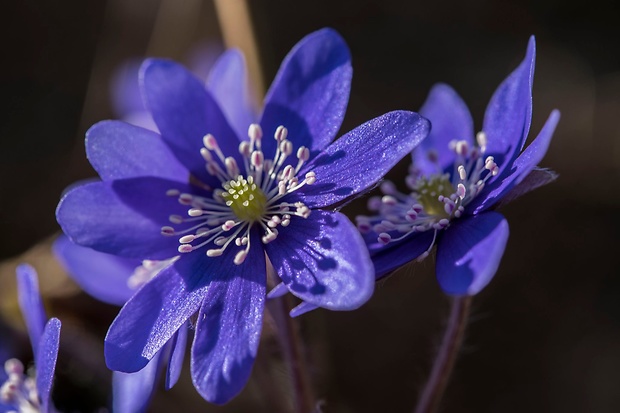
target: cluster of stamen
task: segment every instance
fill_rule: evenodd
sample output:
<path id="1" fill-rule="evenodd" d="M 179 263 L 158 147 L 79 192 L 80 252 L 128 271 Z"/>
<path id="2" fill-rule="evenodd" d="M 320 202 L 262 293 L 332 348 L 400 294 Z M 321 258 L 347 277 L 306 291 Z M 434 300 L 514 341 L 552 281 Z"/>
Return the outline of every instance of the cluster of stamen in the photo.
<path id="1" fill-rule="evenodd" d="M 437 173 L 425 176 L 412 165 L 405 182 L 411 190 L 411 194 L 404 194 L 398 191 L 392 182 L 386 180 L 381 186 L 383 197 L 374 197 L 369 200 L 368 208 L 378 214 L 374 216 L 356 216 L 358 229 L 363 233 L 373 231 L 378 234 L 378 242 L 384 244 L 399 241 L 416 232 L 434 231 L 433 239 L 429 247 L 418 259 L 423 259 L 429 254 L 436 239 L 437 232 L 447 227 L 451 220 L 462 216 L 465 206 L 473 200 L 483 189 L 487 180 L 499 173 L 499 168 L 492 156 L 485 156 L 487 141 L 485 132 L 479 132 L 476 137 L 477 145 L 472 147 L 465 141 L 451 141 L 449 147 L 457 154 L 452 173 L 445 173 L 437 163 L 438 159 L 434 152 L 427 153 L 429 160 L 437 165 Z"/>
<path id="2" fill-rule="evenodd" d="M 8 377 L 0 388 L 0 401 L 5 404 L 15 407 L 17 413 L 36 413 L 40 412 L 40 405 L 39 398 L 34 378 L 24 374 L 24 366 L 18 359 L 10 359 L 5 362 L 4 369 Z"/>
<path id="3" fill-rule="evenodd" d="M 177 197 L 180 203 L 189 207 L 186 217 L 175 215 L 170 216 L 170 222 L 175 225 L 190 224 L 189 228 L 177 230 L 171 226 L 164 226 L 161 231 L 164 236 L 180 236 L 178 251 L 182 253 L 188 253 L 212 243 L 219 248 L 208 248 L 205 254 L 210 257 L 220 256 L 229 245 L 233 243 L 238 247 L 244 247 L 235 255 L 234 264 L 242 264 L 250 251 L 250 230 L 254 224 L 259 225 L 263 228 L 262 242 L 266 244 L 277 238 L 279 226 L 285 227 L 289 225 L 293 216 L 307 218 L 310 214 L 310 209 L 301 202 L 285 202 L 282 198 L 307 184 L 312 184 L 317 180 L 314 172 L 307 172 L 301 181 L 297 175 L 310 155 L 309 149 L 302 146 L 296 152 L 297 162 L 296 166 L 285 162 L 294 152 L 292 141 L 287 140 L 288 130 L 280 125 L 275 131 L 276 149 L 273 159 L 266 159 L 261 147 L 263 134 L 259 125 L 251 124 L 248 131 L 249 141 L 240 142 L 239 151 L 243 160 L 243 173 L 234 157 L 225 157 L 221 150 L 215 137 L 209 133 L 203 139 L 204 147 L 200 150 L 207 172 L 221 181 L 221 188 L 216 189 L 210 198 L 182 192 L 176 189 L 167 190 L 167 196 Z"/>

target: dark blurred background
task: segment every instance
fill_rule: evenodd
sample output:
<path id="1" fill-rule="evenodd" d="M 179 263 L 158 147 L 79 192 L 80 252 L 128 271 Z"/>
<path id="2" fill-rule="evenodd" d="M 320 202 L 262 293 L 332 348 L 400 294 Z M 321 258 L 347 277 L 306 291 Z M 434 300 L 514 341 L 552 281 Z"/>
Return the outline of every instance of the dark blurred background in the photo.
<path id="1" fill-rule="evenodd" d="M 523 58 L 529 35 L 536 34 L 537 56 L 532 137 L 540 130 L 551 110 L 558 107 L 563 116 L 543 165 L 557 171 L 561 178 L 502 209 L 511 226 L 510 242 L 496 278 L 474 301 L 471 323 L 441 410 L 447 412 L 620 412 L 620 273 L 618 269 L 620 194 L 620 16 L 610 1 L 592 0 L 588 2 L 492 0 L 432 2 L 402 1 L 251 0 L 250 11 L 266 85 L 270 83 L 287 51 L 306 34 L 327 25 L 339 31 L 352 49 L 354 73 L 351 99 L 342 132 L 392 109 L 418 110 L 432 85 L 440 81 L 451 84 L 467 102 L 479 130 L 486 103 L 496 87 Z M 107 405 L 110 385 L 102 354 L 103 335 L 118 309 L 98 303 L 77 290 L 50 256 L 48 245 L 59 229 L 53 213 L 63 189 L 76 180 L 95 176 L 84 155 L 83 136 L 89 126 L 99 120 L 116 117 L 109 93 L 115 69 L 128 58 L 162 55 L 188 63 L 197 45 L 222 43 L 219 24 L 213 2 L 195 0 L 65 1 L 21 0 L 2 4 L 2 59 L 0 85 L 0 303 L 2 314 L 1 339 L 16 338 L 14 354 L 29 360 L 14 297 L 14 265 L 21 260 L 32 262 L 38 270 L 50 313 L 63 319 L 62 346 L 54 397 L 59 410 L 89 412 Z M 410 412 L 428 373 L 448 312 L 448 301 L 434 281 L 432 257 L 423 263 L 406 268 L 379 285 L 372 300 L 359 311 L 345 313 L 315 312 L 300 318 L 319 395 L 325 400 L 324 412 Z M 265 376 L 256 373 L 242 395 L 224 408 L 206 404 L 192 388 L 187 367 L 178 386 L 156 396 L 151 411 L 270 412 L 275 408 L 264 401 Z M 278 355 L 271 342 L 262 345 L 260 357 L 265 361 Z M 277 364 L 274 373 L 282 382 L 286 370 Z M 390 176 L 401 181 L 405 165 Z M 363 201 L 344 211 L 354 215 Z"/>

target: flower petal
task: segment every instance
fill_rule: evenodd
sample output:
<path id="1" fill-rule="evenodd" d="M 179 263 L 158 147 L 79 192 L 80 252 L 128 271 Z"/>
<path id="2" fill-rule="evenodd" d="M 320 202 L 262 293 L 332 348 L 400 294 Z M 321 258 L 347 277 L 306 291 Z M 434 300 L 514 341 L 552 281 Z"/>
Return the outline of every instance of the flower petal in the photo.
<path id="1" fill-rule="evenodd" d="M 172 265 L 163 270 L 139 290 L 124 306 L 110 327 L 105 340 L 105 356 L 108 367 L 112 370 L 127 372 L 134 372 L 143 368 L 183 325 L 199 308 L 205 296 L 209 282 L 221 264 L 221 260 L 206 257 L 198 252 L 183 256 Z"/>
<path id="2" fill-rule="evenodd" d="M 165 386 L 166 390 L 171 389 L 179 379 L 183 364 L 187 341 L 188 329 L 183 325 L 173 336 L 170 343 L 170 353 L 168 361 L 168 366 L 166 374 L 166 381 Z"/>
<path id="3" fill-rule="evenodd" d="M 171 61 L 156 59 L 148 59 L 141 69 L 142 90 L 148 107 L 161 133 L 163 139 L 178 159 L 190 170 L 192 174 L 213 187 L 219 187 L 220 181 L 207 173 L 204 160 L 200 154 L 200 150 L 203 146 L 203 137 L 208 133 L 215 136 L 221 149 L 226 156 L 234 156 L 242 165 L 238 150 L 239 140 L 218 105 L 202 83 L 182 66 Z"/>
<path id="4" fill-rule="evenodd" d="M 332 141 L 341 125 L 348 103 L 352 73 L 349 49 L 340 35 L 331 29 L 323 29 L 308 35 L 296 44 L 283 61 L 279 71 L 265 98 L 265 108 L 260 122 L 266 137 L 263 141 L 264 153 L 270 154 L 275 152 L 275 141 L 272 137 L 277 127 L 282 125 L 289 129 L 288 138 L 296 148 L 303 145 L 309 148 L 311 152 L 320 151 Z"/>
<path id="5" fill-rule="evenodd" d="M 21 264 L 16 268 L 17 277 L 18 299 L 19 304 L 29 335 L 35 359 L 38 357 L 39 350 L 38 346 L 42 336 L 46 322 L 46 316 L 39 290 L 39 286 L 36 272 L 34 268 L 27 264 Z"/>
<path id="6" fill-rule="evenodd" d="M 374 288 L 374 269 L 364 242 L 356 227 L 342 213 L 313 210 L 308 218 L 293 217 L 289 226 L 280 228 L 278 238 L 265 246 L 267 254 L 277 273 L 293 294 L 305 301 L 332 310 L 350 310 L 358 308 L 370 298 Z"/>
<path id="7" fill-rule="evenodd" d="M 57 219 L 63 230 L 74 243 L 106 253 L 142 259 L 167 259 L 177 254 L 178 242 L 177 237 L 162 236 L 161 231 L 162 226 L 170 225 L 169 216 L 175 214 L 183 216 L 187 214 L 187 207 L 179 204 L 176 197 L 166 196 L 166 190 L 177 189 L 183 192 L 197 192 L 196 188 L 178 182 L 152 177 L 144 177 L 104 182 L 91 183 L 76 187 L 64 195 L 57 209 Z"/>
<path id="8" fill-rule="evenodd" d="M 429 134 L 413 152 L 413 165 L 425 175 L 441 173 L 448 168 L 452 168 L 456 157 L 455 152 L 448 147 L 451 140 L 465 140 L 472 146 L 474 133 L 473 122 L 471 115 L 465 103 L 453 88 L 445 84 L 440 83 L 433 86 L 425 102 L 419 112 L 421 116 L 425 117 L 431 122 L 432 128 Z M 437 157 L 437 161 L 433 162 L 429 158 L 430 151 Z"/>
<path id="9" fill-rule="evenodd" d="M 163 355 L 161 349 L 147 364 L 143 369 L 133 373 L 113 372 L 113 378 L 112 382 L 113 390 L 113 411 L 116 413 L 138 413 L 146 411 L 158 380 L 161 369 Z"/>
<path id="10" fill-rule="evenodd" d="M 483 125 L 483 130 L 487 136 L 487 154 L 493 155 L 500 169 L 500 176 L 504 170 L 520 152 L 523 147 L 529 131 L 532 113 L 532 93 L 535 59 L 535 41 L 533 35 L 529 41 L 525 58 L 521 63 L 499 86 L 492 97 L 486 109 Z"/>
<path id="11" fill-rule="evenodd" d="M 371 256 L 375 269 L 375 277 L 378 280 L 417 258 L 432 246 L 434 235 L 433 230 L 415 234 L 408 237 L 402 241 L 388 244 L 375 250 L 371 250 Z"/>
<path id="12" fill-rule="evenodd" d="M 108 180 L 146 176 L 155 176 L 184 182 L 188 182 L 189 172 L 175 157 L 166 144 L 157 133 L 120 121 L 102 121 L 92 126 L 86 133 L 86 152 L 91 164 L 99 174 L 102 180 Z"/>
<path id="13" fill-rule="evenodd" d="M 500 198 L 500 201 L 494 206 L 499 209 L 525 194 L 554 181 L 558 178 L 558 174 L 551 169 L 535 167 L 521 182 L 517 184 L 504 195 Z"/>
<path id="14" fill-rule="evenodd" d="M 334 204 L 362 191 L 377 182 L 400 160 L 414 149 L 427 135 L 430 129 L 429 122 L 415 113 L 403 111 L 395 111 L 383 115 L 360 126 L 338 139 L 323 151 L 300 171 L 299 175 L 303 177 L 306 172 L 313 171 L 317 179 L 313 185 L 306 185 L 299 190 L 307 206 L 322 207 Z"/>
<path id="15" fill-rule="evenodd" d="M 141 265 L 141 261 L 136 259 L 129 259 L 103 253 L 75 244 L 63 235 L 55 241 L 52 248 L 55 254 L 67 271 L 86 293 L 101 301 L 121 307 L 136 291 L 128 286 L 128 280 L 135 268 Z"/>
<path id="16" fill-rule="evenodd" d="M 38 343 L 39 352 L 35 355 L 36 379 L 36 385 L 42 404 L 42 412 L 46 413 L 50 411 L 49 407 L 50 395 L 56 364 L 59 346 L 59 339 L 61 326 L 61 322 L 56 318 L 51 318 L 46 324 L 42 334 Z"/>
<path id="17" fill-rule="evenodd" d="M 243 54 L 238 49 L 229 49 L 221 55 L 212 68 L 207 79 L 207 88 L 220 106 L 223 112 L 226 116 L 230 124 L 240 139 L 247 136 L 249 124 L 257 123 L 257 116 L 253 109 L 247 75 L 246 64 Z"/>
<path id="18" fill-rule="evenodd" d="M 536 138 L 513 163 L 511 168 L 504 171 L 500 178 L 489 183 L 472 203 L 468 205 L 468 209 L 474 209 L 474 213 L 478 213 L 489 208 L 502 198 L 505 194 L 522 181 L 536 166 L 543 158 L 549 146 L 552 137 L 560 118 L 560 111 L 554 110 Z"/>
<path id="19" fill-rule="evenodd" d="M 265 298 L 266 271 L 265 256 L 258 236 L 254 233 L 250 241 L 253 245 L 245 262 L 240 265 L 230 264 L 221 268 L 222 274 L 210 284 L 199 315 L 192 348 L 191 373 L 194 385 L 200 394 L 210 402 L 218 404 L 226 403 L 239 393 L 248 380 L 256 355 L 259 342 Z"/>
<path id="20" fill-rule="evenodd" d="M 482 214 L 453 221 L 450 227 L 442 232 L 437 248 L 436 273 L 439 284 L 445 293 L 453 295 L 474 295 L 481 291 L 491 280 L 496 273 L 505 249 L 509 234 L 508 223 L 501 214 L 494 212 L 487 212 Z"/>

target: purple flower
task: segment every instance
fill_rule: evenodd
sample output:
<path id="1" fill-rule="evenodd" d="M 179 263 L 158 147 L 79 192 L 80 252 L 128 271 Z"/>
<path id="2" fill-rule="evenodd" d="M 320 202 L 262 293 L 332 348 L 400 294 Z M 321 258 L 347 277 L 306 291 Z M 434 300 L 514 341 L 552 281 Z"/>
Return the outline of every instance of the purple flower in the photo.
<path id="1" fill-rule="evenodd" d="M 555 174 L 535 168 L 546 152 L 560 115 L 558 111 L 553 111 L 537 138 L 522 152 L 530 127 L 532 108 L 532 89 L 535 55 L 535 41 L 531 37 L 525 59 L 499 86 L 487 107 L 481 132 L 474 136 L 472 119 L 466 105 L 451 87 L 439 83 L 431 91 L 420 113 L 431 121 L 432 132 L 413 153 L 413 164 L 405 182 L 412 192 L 408 194 L 399 193 L 391 182 L 382 183 L 384 197 L 370 199 L 369 208 L 377 212 L 378 216 L 357 218 L 358 227 L 364 234 L 369 245 L 378 279 L 414 259 L 421 260 L 427 256 L 433 246 L 437 244 L 436 273 L 439 284 L 448 295 L 473 295 L 482 290 L 495 275 L 505 248 L 509 233 L 508 224 L 501 214 L 492 210 L 502 199 L 509 200 L 553 179 Z"/>
<path id="2" fill-rule="evenodd" d="M 54 253 L 72 277 L 86 292 L 101 301 L 111 304 L 121 306 L 142 286 L 155 276 L 159 271 L 170 264 L 169 260 L 161 261 L 140 260 L 120 257 L 100 252 L 74 244 L 65 236 L 60 236 L 53 245 Z M 165 387 L 167 391 L 174 386 L 178 380 L 182 367 L 189 328 L 181 327 L 143 369 L 134 373 L 126 373 L 115 371 L 113 375 L 113 411 L 119 413 L 133 413 L 146 411 L 162 371 L 165 371 Z"/>
<path id="3" fill-rule="evenodd" d="M 18 300 L 29 334 L 35 361 L 36 373 L 34 378 L 25 374 L 24 366 L 18 359 L 9 359 L 4 364 L 4 371 L 0 372 L 0 383 L 4 383 L 0 386 L 0 412 L 42 412 L 46 413 L 54 410 L 50 403 L 50 395 L 58 351 L 61 324 L 58 319 L 52 318 L 46 321 L 46 317 L 39 291 L 36 271 L 28 265 L 22 264 L 17 269 Z"/>
<path id="4" fill-rule="evenodd" d="M 333 310 L 351 310 L 363 304 L 373 292 L 374 270 L 363 239 L 344 214 L 320 209 L 349 198 L 371 186 L 426 136 L 429 122 L 411 112 L 390 112 L 357 128 L 330 144 L 343 120 L 350 88 L 351 71 L 349 51 L 342 38 L 329 28 L 304 37 L 287 56 L 268 93 L 259 123 L 244 125 L 248 138 L 241 136 L 241 121 L 247 114 L 236 69 L 215 71 L 225 87 L 207 89 L 184 68 L 168 60 L 148 60 L 141 70 L 143 96 L 161 135 L 120 122 L 102 122 L 89 129 L 86 142 L 88 157 L 103 181 L 75 187 L 63 197 L 57 211 L 58 222 L 73 242 L 101 251 L 130 258 L 161 260 L 179 256 L 129 299 L 108 331 L 105 344 L 106 363 L 113 370 L 129 372 L 140 371 L 192 316 L 198 313 L 191 357 L 193 383 L 204 398 L 217 404 L 226 403 L 240 391 L 247 381 L 258 347 L 265 297 L 266 265 L 272 265 L 290 292 L 307 302 Z"/>

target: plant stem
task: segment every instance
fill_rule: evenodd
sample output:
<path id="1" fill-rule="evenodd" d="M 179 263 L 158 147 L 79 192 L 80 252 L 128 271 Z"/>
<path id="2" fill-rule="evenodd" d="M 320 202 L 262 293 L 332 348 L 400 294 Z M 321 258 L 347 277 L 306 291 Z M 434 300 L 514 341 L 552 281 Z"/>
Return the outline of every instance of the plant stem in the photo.
<path id="1" fill-rule="evenodd" d="M 452 372 L 455 361 L 461 346 L 469 315 L 472 298 L 471 296 L 462 296 L 452 298 L 450 317 L 442 341 L 440 348 L 433 365 L 432 371 L 414 411 L 416 413 L 432 413 L 436 411 L 440 404 L 443 395 Z"/>

